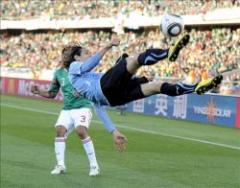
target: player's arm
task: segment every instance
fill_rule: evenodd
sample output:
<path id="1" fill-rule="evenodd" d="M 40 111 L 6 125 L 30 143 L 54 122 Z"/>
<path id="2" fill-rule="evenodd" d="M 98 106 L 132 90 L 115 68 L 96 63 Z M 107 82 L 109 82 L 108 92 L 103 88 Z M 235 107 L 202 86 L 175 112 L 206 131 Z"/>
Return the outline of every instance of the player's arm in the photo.
<path id="1" fill-rule="evenodd" d="M 125 136 L 120 132 L 117 129 L 112 122 L 103 106 L 95 105 L 95 110 L 98 117 L 100 118 L 104 125 L 107 130 L 113 135 L 113 139 L 118 150 L 118 151 L 122 152 L 125 148 L 125 144 L 127 140 L 126 136 Z"/>
<path id="2" fill-rule="evenodd" d="M 76 61 L 71 64 L 69 69 L 69 73 L 74 75 L 75 74 L 82 74 L 90 71 L 98 65 L 100 61 L 106 53 L 108 51 L 114 46 L 118 46 L 120 44 L 120 40 L 118 39 L 113 39 L 109 44 L 104 47 L 99 51 L 95 54 L 83 62 L 80 62 Z"/>
<path id="3" fill-rule="evenodd" d="M 36 94 L 46 98 L 55 98 L 56 96 L 56 94 L 52 92 L 50 92 L 47 90 L 40 89 L 39 86 L 35 85 L 34 84 L 31 88 L 31 92 L 34 94 Z"/>
<path id="4" fill-rule="evenodd" d="M 117 38 L 113 38 L 115 39 L 111 39 L 113 40 L 107 45 L 101 49 L 98 53 L 101 57 L 102 58 L 106 53 L 107 52 L 114 46 L 118 46 L 120 44 L 120 40 Z"/>
<path id="5" fill-rule="evenodd" d="M 36 94 L 46 98 L 55 98 L 60 88 L 60 85 L 58 81 L 55 77 L 54 75 L 54 78 L 51 83 L 50 86 L 51 87 L 47 90 L 45 90 L 38 87 L 40 86 L 34 85 L 31 87 L 31 92 L 34 94 Z"/>

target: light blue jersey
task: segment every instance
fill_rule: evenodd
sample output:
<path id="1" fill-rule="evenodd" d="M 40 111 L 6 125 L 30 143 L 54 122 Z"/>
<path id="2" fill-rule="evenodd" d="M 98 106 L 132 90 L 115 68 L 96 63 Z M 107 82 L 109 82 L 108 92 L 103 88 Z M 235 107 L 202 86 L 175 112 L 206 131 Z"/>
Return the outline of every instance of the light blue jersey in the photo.
<path id="1" fill-rule="evenodd" d="M 97 53 L 85 61 L 83 62 L 76 61 L 72 63 L 71 64 L 69 68 L 69 79 L 71 83 L 77 92 L 78 92 L 84 97 L 89 100 L 93 102 L 97 114 L 104 124 L 104 125 L 109 132 L 115 131 L 113 130 L 117 129 L 115 127 L 108 116 L 103 106 L 101 105 L 109 105 L 109 104 L 106 98 L 103 94 L 100 83 L 100 80 L 103 74 L 91 72 L 91 70 L 95 68 L 99 63 L 102 57 L 101 55 Z"/>
<path id="2" fill-rule="evenodd" d="M 99 64 L 102 57 L 99 53 L 96 53 L 96 54 L 87 59 L 86 61 L 82 62 L 76 61 L 71 63 L 70 67 L 69 68 L 69 78 L 71 83 L 76 90 L 78 92 L 86 98 L 98 105 L 109 105 L 109 104 L 101 89 L 100 80 L 103 74 L 99 73 L 91 72 L 92 68 L 93 69 Z"/>
<path id="3" fill-rule="evenodd" d="M 94 106 L 97 114 L 98 116 L 102 121 L 107 130 L 110 132 L 114 131 L 116 129 L 112 122 L 108 116 L 103 106 L 101 105 L 109 105 L 109 104 L 106 98 L 103 94 L 100 83 L 100 80 L 103 74 L 99 73 L 91 72 L 91 70 L 95 68 L 99 63 L 102 58 L 102 56 L 101 55 L 97 53 L 89 58 L 85 61 L 81 62 L 78 61 L 72 62 L 69 68 L 69 79 L 71 83 L 77 92 L 78 92 L 85 98 L 91 101 L 95 104 Z"/>

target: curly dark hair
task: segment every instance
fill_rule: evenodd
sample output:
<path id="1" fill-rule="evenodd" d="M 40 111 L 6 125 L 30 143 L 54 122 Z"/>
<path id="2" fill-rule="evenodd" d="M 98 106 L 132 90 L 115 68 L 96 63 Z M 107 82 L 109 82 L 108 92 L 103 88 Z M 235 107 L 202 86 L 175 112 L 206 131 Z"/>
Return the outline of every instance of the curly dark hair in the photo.
<path id="1" fill-rule="evenodd" d="M 62 61 L 63 65 L 67 68 L 69 68 L 70 64 L 74 61 L 75 61 L 75 60 L 74 56 L 77 55 L 81 55 L 81 53 L 82 47 L 78 44 L 71 44 L 66 46 L 65 46 L 62 51 Z"/>

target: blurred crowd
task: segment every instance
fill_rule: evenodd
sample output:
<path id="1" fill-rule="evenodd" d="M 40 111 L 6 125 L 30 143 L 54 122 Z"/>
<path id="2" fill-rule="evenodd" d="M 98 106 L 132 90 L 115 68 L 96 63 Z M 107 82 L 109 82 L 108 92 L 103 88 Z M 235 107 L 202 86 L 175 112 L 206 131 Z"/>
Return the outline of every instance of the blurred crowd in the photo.
<path id="1" fill-rule="evenodd" d="M 155 65 L 141 68 L 138 74 L 144 75 L 150 78 L 158 79 L 161 78 L 170 79 L 174 78 L 179 79 L 183 79 L 192 84 L 201 78 L 205 79 L 215 74 L 240 69 L 240 29 L 220 28 L 215 28 L 210 30 L 205 30 L 191 29 L 189 32 L 191 38 L 190 42 L 186 48 L 182 50 L 180 55 L 176 62 L 171 63 L 166 60 L 162 61 Z M 49 31 L 45 32 L 24 32 L 17 34 L 12 34 L 6 31 L 0 35 L 1 45 L 0 53 L 1 61 L 1 66 L 6 67 L 11 67 L 20 68 L 27 67 L 31 69 L 36 79 L 43 69 L 54 69 L 58 66 L 61 59 L 61 49 L 66 45 L 72 42 L 77 42 L 87 47 L 94 53 L 100 48 L 108 43 L 115 34 L 110 31 L 88 31 L 84 32 L 74 31 Z M 140 32 L 126 32 L 119 36 L 121 40 L 121 45 L 112 49 L 112 51 L 106 54 L 102 61 L 101 65 L 97 67 L 97 71 L 104 72 L 114 65 L 118 57 L 123 53 L 127 53 L 131 55 L 145 50 L 148 48 L 167 48 L 173 41 L 166 41 L 161 33 L 158 29 L 151 29 Z M 240 73 L 239 71 L 229 75 L 226 80 L 228 80 L 227 86 L 232 87 L 232 81 L 240 82 Z M 236 88 L 239 86 L 235 84 L 234 87 Z"/>
<path id="2" fill-rule="evenodd" d="M 115 17 L 120 14 L 127 17 L 133 14 L 151 16 L 158 16 L 168 12 L 184 15 L 189 14 L 189 15 L 202 13 L 219 8 L 227 8 L 231 7 L 240 6 L 240 0 L 193 0 L 195 1 L 187 0 L 71 0 L 16 0 L 1 0 L 1 18 L 9 20 L 30 19 L 37 18 L 50 19 L 79 19 L 90 18 L 111 17 Z"/>

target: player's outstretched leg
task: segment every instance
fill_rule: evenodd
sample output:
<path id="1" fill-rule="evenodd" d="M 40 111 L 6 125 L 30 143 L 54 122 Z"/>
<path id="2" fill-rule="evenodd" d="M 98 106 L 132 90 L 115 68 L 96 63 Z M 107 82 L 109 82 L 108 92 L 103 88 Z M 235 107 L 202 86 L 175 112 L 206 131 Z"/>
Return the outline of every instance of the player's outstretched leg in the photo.
<path id="1" fill-rule="evenodd" d="M 215 77 L 207 80 L 204 80 L 196 84 L 191 85 L 187 84 L 180 83 L 174 84 L 169 83 L 165 82 L 157 81 L 144 84 L 141 85 L 141 90 L 143 94 L 146 97 L 155 94 L 160 94 L 158 93 L 165 94 L 171 96 L 176 96 L 193 93 L 195 92 L 200 95 L 205 93 L 210 90 L 218 86 L 221 82 L 223 77 L 221 76 L 223 75 L 219 75 Z"/>
<path id="2" fill-rule="evenodd" d="M 129 73 L 134 74 L 135 74 L 138 68 L 142 66 L 151 65 L 152 65 L 166 58 L 167 58 L 171 61 L 175 61 L 181 49 L 185 46 L 186 46 L 189 41 L 190 36 L 188 35 L 184 35 L 184 36 L 180 38 L 176 44 L 170 49 L 160 49 L 156 48 L 148 49 L 144 52 L 136 55 L 135 56 L 126 58 L 127 64 L 127 69 Z"/>

